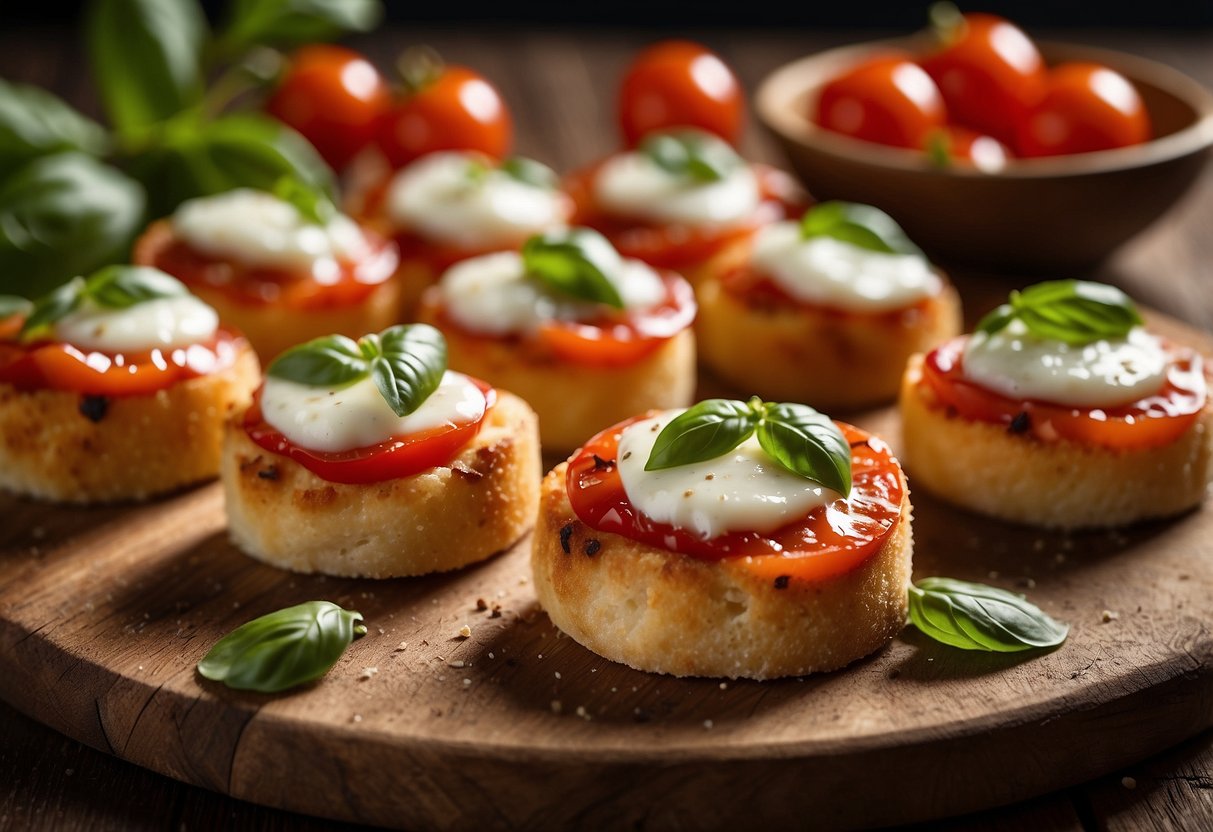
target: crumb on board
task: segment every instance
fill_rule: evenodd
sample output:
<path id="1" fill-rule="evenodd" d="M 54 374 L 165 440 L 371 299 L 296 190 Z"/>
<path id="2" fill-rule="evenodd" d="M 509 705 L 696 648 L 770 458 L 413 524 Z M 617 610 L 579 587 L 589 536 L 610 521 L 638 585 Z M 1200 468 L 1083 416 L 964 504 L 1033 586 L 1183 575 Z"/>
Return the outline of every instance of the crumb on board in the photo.
<path id="1" fill-rule="evenodd" d="M 562 704 L 560 700 L 552 700 L 550 703 L 550 708 L 553 714 L 560 714 L 563 708 Z"/>
<path id="2" fill-rule="evenodd" d="M 1102 622 L 1107 623 L 1117 620 L 1119 617 L 1119 613 L 1105 608 L 1102 612 L 1101 617 Z"/>
<path id="3" fill-rule="evenodd" d="M 460 629 L 458 632 L 458 637 L 465 639 L 471 637 L 471 629 L 469 625 L 465 624 Z"/>
<path id="4" fill-rule="evenodd" d="M 377 667 L 364 667 L 359 676 L 359 681 L 366 681 L 374 677 L 379 671 Z"/>
<path id="5" fill-rule="evenodd" d="M 1121 778 L 1121 784 L 1124 788 L 1132 790 L 1136 788 L 1137 782 L 1133 777 L 1126 776 Z"/>

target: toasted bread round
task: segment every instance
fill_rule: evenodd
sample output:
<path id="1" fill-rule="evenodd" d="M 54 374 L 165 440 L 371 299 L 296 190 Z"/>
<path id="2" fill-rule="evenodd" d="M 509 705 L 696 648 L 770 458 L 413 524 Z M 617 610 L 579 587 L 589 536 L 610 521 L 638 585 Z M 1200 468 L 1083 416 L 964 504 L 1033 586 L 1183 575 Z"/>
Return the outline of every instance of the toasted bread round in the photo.
<path id="1" fill-rule="evenodd" d="M 393 280 L 399 286 L 398 312 L 399 320 L 408 322 L 416 320 L 421 299 L 427 289 L 436 283 L 442 274 L 423 259 L 404 257 L 401 261 Z"/>
<path id="2" fill-rule="evenodd" d="M 926 351 L 961 332 L 962 318 L 959 297 L 950 283 L 938 294 L 908 308 L 884 314 L 853 314 L 764 298 L 748 299 L 726 289 L 718 277 L 709 277 L 698 286 L 699 313 L 696 324 L 701 361 L 711 372 L 746 394 L 756 394 L 770 400 L 803 402 L 824 410 L 855 409 L 891 401 L 896 397 L 907 360 L 915 353 Z"/>
<path id="3" fill-rule="evenodd" d="M 225 433 L 222 474 L 230 534 L 236 545 L 254 558 L 291 571 L 354 577 L 387 578 L 451 570 L 486 558 L 514 544 L 533 526 L 541 471 L 536 416 L 523 400 L 501 390 L 477 437 L 446 466 L 435 467 L 411 476 L 368 484 L 329 483 L 287 457 L 271 453 L 251 441 L 238 416 L 229 421 Z"/>
<path id="4" fill-rule="evenodd" d="M 747 567 L 744 558 L 708 561 L 647 545 L 619 535 L 597 531 L 578 520 L 568 500 L 565 480 L 567 463 L 560 464 L 544 480 L 532 554 L 535 590 L 544 609 L 560 629 L 596 654 L 640 670 L 683 676 L 767 679 L 837 669 L 881 648 L 905 626 L 912 551 L 911 504 L 905 490 L 899 520 L 876 553 L 848 573 L 819 581 L 772 579 Z"/>
<path id="5" fill-rule="evenodd" d="M 25 495 L 69 503 L 95 503 L 143 499 L 217 476 L 220 466 L 223 425 L 230 414 L 247 406 L 261 376 L 254 351 L 245 343 L 231 368 L 182 381 L 151 394 L 105 397 L 55 390 L 22 390 L 0 383 L 0 487 Z"/>
<path id="6" fill-rule="evenodd" d="M 949 412 L 922 381 L 922 356 L 914 356 L 906 371 L 899 402 L 903 434 L 901 457 L 914 484 L 966 509 L 1005 520 L 1037 526 L 1064 529 L 1118 527 L 1149 518 L 1170 516 L 1201 505 L 1213 473 L 1213 402 L 1207 403 L 1197 421 L 1180 438 L 1160 448 L 1113 450 L 1062 439 L 1046 442 L 1027 434 L 1017 434 L 1000 425 L 971 420 Z"/>

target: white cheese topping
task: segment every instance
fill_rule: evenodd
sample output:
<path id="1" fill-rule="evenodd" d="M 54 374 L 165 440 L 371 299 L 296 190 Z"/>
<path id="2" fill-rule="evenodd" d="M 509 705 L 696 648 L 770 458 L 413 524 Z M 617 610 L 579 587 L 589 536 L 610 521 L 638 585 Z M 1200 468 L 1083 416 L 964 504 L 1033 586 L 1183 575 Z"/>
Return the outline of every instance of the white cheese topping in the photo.
<path id="1" fill-rule="evenodd" d="M 693 532 L 706 540 L 733 531 L 751 531 L 769 533 L 804 517 L 813 510 L 841 498 L 836 492 L 787 471 L 768 457 L 753 436 L 730 453 L 709 461 L 655 471 L 644 471 L 645 466 L 660 430 L 683 410 L 670 410 L 657 417 L 640 421 L 624 430 L 619 441 L 618 469 L 625 492 L 633 505 L 651 519 Z"/>
<path id="2" fill-rule="evenodd" d="M 1138 326 L 1124 338 L 1074 346 L 1055 340 L 1040 338 L 1030 333 L 1022 322 L 1017 320 L 993 335 L 977 332 L 968 339 L 963 356 L 964 376 L 986 388 L 1018 400 L 1037 400 L 1083 408 L 1112 407 L 1128 404 L 1159 391 L 1166 381 L 1168 358 L 1158 339 Z"/>
<path id="3" fill-rule="evenodd" d="M 439 294 L 443 307 L 454 321 L 472 331 L 493 335 L 524 334 L 533 332 L 546 322 L 553 320 L 581 320 L 598 316 L 602 307 L 596 304 L 564 298 L 546 289 L 542 284 L 526 275 L 521 255 L 515 252 L 499 252 L 462 261 L 449 269 L 439 282 Z M 622 259 L 612 250 L 614 261 L 605 273 L 629 310 L 654 307 L 664 299 L 666 291 L 660 276 L 650 267 L 640 261 Z"/>
<path id="4" fill-rule="evenodd" d="M 87 299 L 76 309 L 52 325 L 53 339 L 84 349 L 108 353 L 138 352 L 156 349 L 173 349 L 203 342 L 213 337 L 218 327 L 218 316 L 213 309 L 191 294 L 145 301 L 123 309 L 104 308 Z"/>
<path id="5" fill-rule="evenodd" d="M 559 191 L 521 181 L 496 168 L 489 167 L 475 177 L 469 174 L 470 165 L 484 164 L 479 154 L 468 152 L 435 152 L 425 156 L 400 171 L 390 185 L 387 197 L 388 216 L 395 225 L 441 242 L 472 249 L 515 246 L 534 234 L 566 225 L 571 211 L 571 202 Z"/>
<path id="6" fill-rule="evenodd" d="M 610 157 L 599 169 L 593 181 L 593 194 L 598 205 L 613 214 L 665 223 L 708 224 L 730 225 L 746 220 L 755 212 L 762 200 L 758 181 L 749 165 L 740 165 L 719 181 L 701 182 L 666 171 L 644 153 L 629 152 Z"/>
<path id="7" fill-rule="evenodd" d="M 365 256 L 368 247 L 365 236 L 357 224 L 346 215 L 336 215 L 325 227 L 309 223 L 293 205 L 269 193 L 247 189 L 238 189 L 216 195 L 188 200 L 177 209 L 171 220 L 175 234 L 196 251 L 216 258 L 227 258 L 252 267 L 262 267 L 309 274 L 321 282 L 336 282 L 340 273 L 339 261 L 357 260 Z"/>
<path id="8" fill-rule="evenodd" d="M 412 413 L 400 418 L 393 412 L 370 377 L 341 388 L 314 387 L 270 376 L 266 378 L 261 398 L 261 406 L 264 420 L 297 446 L 319 452 L 340 452 L 375 445 L 391 439 L 451 424 L 464 424 L 481 419 L 486 409 L 485 395 L 467 376 L 447 370 L 439 387 Z"/>
<path id="9" fill-rule="evenodd" d="M 858 313 L 879 313 L 905 308 L 938 293 L 942 287 L 942 279 L 924 258 L 916 255 L 894 254 L 873 251 L 829 237 L 802 238 L 799 222 L 779 222 L 763 228 L 756 237 L 750 263 L 759 271 L 768 276 L 791 297 L 802 302 Z"/>

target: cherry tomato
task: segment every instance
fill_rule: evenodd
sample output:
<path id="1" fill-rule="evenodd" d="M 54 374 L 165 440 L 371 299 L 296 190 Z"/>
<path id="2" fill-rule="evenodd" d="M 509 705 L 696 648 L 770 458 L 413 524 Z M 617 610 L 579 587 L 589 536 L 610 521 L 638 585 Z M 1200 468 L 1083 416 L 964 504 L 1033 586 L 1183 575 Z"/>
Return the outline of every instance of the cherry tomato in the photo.
<path id="1" fill-rule="evenodd" d="M 887 54 L 870 59 L 827 83 L 820 92 L 812 118 L 816 124 L 832 131 L 871 142 L 914 149 L 924 149 L 929 134 L 946 123 L 946 108 L 936 84 L 924 70 L 902 54 Z"/>
<path id="2" fill-rule="evenodd" d="M 1050 73 L 1044 98 L 1029 115 L 1020 129 L 1017 149 L 1025 158 L 1090 152 L 1139 144 L 1151 138 L 1151 126 L 1143 101 L 1131 82 L 1115 71 L 1094 63 L 1068 63 L 1057 66 Z"/>
<path id="3" fill-rule="evenodd" d="M 735 145 L 740 140 L 745 120 L 745 99 L 740 83 L 728 66 L 715 54 L 699 44 L 681 40 L 668 40 L 652 45 L 639 54 L 629 67 L 622 82 L 618 103 L 620 123 L 626 144 L 630 147 L 637 145 L 645 135 L 653 131 L 679 127 L 696 127 L 709 131 Z"/>
<path id="4" fill-rule="evenodd" d="M 269 452 L 288 457 L 326 481 L 350 484 L 372 483 L 414 475 L 433 467 L 445 465 L 477 436 L 489 411 L 496 402 L 496 390 L 478 379 L 471 379 L 483 393 L 486 401 L 485 414 L 477 421 L 456 424 L 450 423 L 415 434 L 397 437 L 376 445 L 342 452 L 313 451 L 294 444 L 264 420 L 260 405 L 261 389 L 255 393 L 253 402 L 244 417 L 243 426 L 252 441 Z"/>
<path id="5" fill-rule="evenodd" d="M 334 169 L 341 170 L 361 150 L 373 141 L 378 121 L 390 103 L 390 92 L 378 70 L 358 53 L 341 47 L 326 45 L 309 45 L 293 54 L 289 70 L 266 104 L 266 111 L 299 132 L 312 143 L 320 154 Z"/>
<path id="6" fill-rule="evenodd" d="M 504 158 L 511 150 L 513 139 L 513 121 L 510 113 L 497 89 L 475 71 L 465 67 L 438 64 L 410 79 L 411 89 L 381 116 L 377 131 L 377 144 L 392 166 L 399 168 L 427 153 L 443 150 L 476 150 L 496 159 Z"/>
<path id="7" fill-rule="evenodd" d="M 982 171 L 993 172 L 1003 169 L 1012 154 L 1008 147 L 993 137 L 979 133 L 968 128 L 954 125 L 949 125 L 933 133 L 927 139 L 927 152 L 936 163 L 945 166 L 958 162 L 971 164 Z"/>
<path id="8" fill-rule="evenodd" d="M 996 15 L 975 13 L 963 15 L 949 31 L 941 32 L 944 47 L 919 62 L 938 85 L 952 122 L 989 135 L 1005 144 L 1013 144 L 1019 129 L 1031 109 L 1044 95 L 1046 72 L 1045 64 L 1034 43 L 1015 25 Z"/>

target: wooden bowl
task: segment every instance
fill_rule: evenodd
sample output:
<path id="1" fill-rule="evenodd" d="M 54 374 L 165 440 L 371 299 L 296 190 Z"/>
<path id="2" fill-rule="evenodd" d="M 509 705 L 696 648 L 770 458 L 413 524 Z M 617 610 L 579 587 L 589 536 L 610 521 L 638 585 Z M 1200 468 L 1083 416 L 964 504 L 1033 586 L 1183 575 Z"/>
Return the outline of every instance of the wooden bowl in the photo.
<path id="1" fill-rule="evenodd" d="M 915 51 L 916 40 L 900 39 L 867 43 L 825 51 L 782 66 L 762 81 L 755 100 L 758 116 L 785 151 L 793 168 L 816 199 L 843 199 L 876 205 L 893 215 L 917 243 L 936 259 L 998 271 L 1060 273 L 1090 269 L 1162 215 L 1189 189 L 1208 160 L 1213 142 L 1213 95 L 1192 79 L 1163 64 L 1113 51 L 1062 44 L 1039 43 L 1049 65 L 1072 60 L 1100 62 L 1133 81 L 1148 108 L 1156 138 L 1140 146 L 1107 151 L 1036 159 L 1012 160 L 998 173 L 984 173 L 967 166 L 937 167 L 923 153 L 857 140 L 822 129 L 807 118 L 820 87 L 850 67 L 879 52 L 895 49 Z"/>

